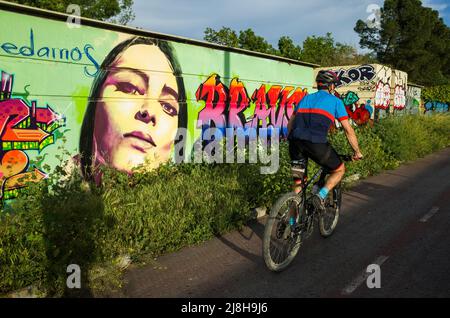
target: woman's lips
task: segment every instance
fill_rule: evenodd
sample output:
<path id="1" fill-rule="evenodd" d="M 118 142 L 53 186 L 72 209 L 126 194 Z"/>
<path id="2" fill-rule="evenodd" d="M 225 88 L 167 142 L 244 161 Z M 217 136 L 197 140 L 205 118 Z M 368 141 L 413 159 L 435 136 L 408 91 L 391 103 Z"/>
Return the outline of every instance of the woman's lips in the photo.
<path id="1" fill-rule="evenodd" d="M 152 147 L 156 147 L 156 145 L 151 136 L 140 131 L 134 131 L 132 132 L 123 134 L 124 138 L 135 138 L 139 140 L 144 141 L 144 147 L 142 147 L 138 144 L 139 145 L 134 144 L 133 147 L 142 152 L 145 152 L 146 149 L 148 149 Z"/>

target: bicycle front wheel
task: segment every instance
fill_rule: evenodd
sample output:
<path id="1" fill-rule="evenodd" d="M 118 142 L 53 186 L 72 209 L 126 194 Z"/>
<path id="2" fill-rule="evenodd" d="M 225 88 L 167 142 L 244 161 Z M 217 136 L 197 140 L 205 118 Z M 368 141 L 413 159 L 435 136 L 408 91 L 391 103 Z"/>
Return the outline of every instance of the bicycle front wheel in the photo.
<path id="1" fill-rule="evenodd" d="M 301 213 L 301 197 L 292 192 L 285 194 L 279 198 L 271 210 L 265 227 L 263 242 L 263 254 L 266 265 L 271 271 L 282 271 L 290 264 L 298 252 L 301 242 L 301 235 L 298 233 L 293 233 L 292 228 L 289 223 L 289 210 L 294 206 L 296 207 L 297 211 Z"/>
<path id="2" fill-rule="evenodd" d="M 332 235 L 337 225 L 340 213 L 341 199 L 342 195 L 341 188 L 340 182 L 333 190 L 331 194 L 327 198 L 325 202 L 326 210 L 319 215 L 319 226 L 320 234 L 324 237 L 328 237 Z"/>

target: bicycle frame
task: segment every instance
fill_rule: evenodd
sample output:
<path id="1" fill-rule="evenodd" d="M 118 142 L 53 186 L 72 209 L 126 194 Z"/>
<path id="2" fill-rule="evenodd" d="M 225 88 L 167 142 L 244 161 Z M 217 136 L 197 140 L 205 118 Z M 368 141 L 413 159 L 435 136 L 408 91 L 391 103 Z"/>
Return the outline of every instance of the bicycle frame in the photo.
<path id="1" fill-rule="evenodd" d="M 304 179 L 302 183 L 302 191 L 298 195 L 302 194 L 302 202 L 306 202 L 306 190 L 311 183 L 313 183 L 320 175 L 319 182 L 320 180 L 319 185 L 321 187 L 323 186 L 325 182 L 325 177 L 331 173 L 322 167 L 319 168 L 319 169 L 310 180 L 307 179 L 309 162 L 309 159 L 306 163 L 305 171 L 305 175 Z M 349 155 L 338 154 L 339 157 L 344 161 L 352 161 L 352 157 Z M 335 193 L 336 189 L 336 188 L 337 187 L 333 188 L 333 193 Z M 339 203 L 336 201 L 335 199 L 335 203 Z"/>
<path id="2" fill-rule="evenodd" d="M 318 179 L 319 179 L 319 187 L 323 187 L 325 183 L 325 177 L 330 174 L 328 171 L 321 167 L 319 169 L 308 181 L 307 177 L 308 169 L 308 164 L 306 164 L 305 172 L 305 176 L 302 188 L 302 191 L 298 194 L 302 196 L 302 201 L 301 199 L 302 204 L 306 209 L 306 205 L 307 201 L 311 198 L 311 194 L 307 199 L 307 193 L 306 189 L 313 183 Z M 339 204 L 339 199 L 337 196 L 337 187 L 332 188 L 333 198 L 333 203 L 335 204 Z"/>
<path id="3" fill-rule="evenodd" d="M 306 189 L 314 182 L 319 178 L 319 180 L 324 181 L 325 178 L 329 173 L 324 170 L 324 168 L 319 168 L 319 169 L 310 180 L 307 179 L 308 169 L 308 164 L 307 164 L 305 169 L 305 173 L 304 182 L 302 186 L 302 192 L 301 190 L 302 197 L 304 200 L 305 203 L 306 201 Z M 320 185 L 323 186 L 323 184 Z M 323 183 L 325 182 L 320 182 Z M 306 179 L 306 183 L 305 181 Z"/>

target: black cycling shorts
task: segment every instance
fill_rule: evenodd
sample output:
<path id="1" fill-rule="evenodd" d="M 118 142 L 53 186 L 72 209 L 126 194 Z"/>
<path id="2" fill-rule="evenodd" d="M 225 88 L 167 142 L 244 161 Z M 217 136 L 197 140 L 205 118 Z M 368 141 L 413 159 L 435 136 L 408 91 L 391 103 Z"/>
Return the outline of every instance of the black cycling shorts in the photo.
<path id="1" fill-rule="evenodd" d="M 343 164 L 337 153 L 332 146 L 328 143 L 313 143 L 306 140 L 293 139 L 289 141 L 289 151 L 291 160 L 306 160 L 310 158 L 315 162 L 330 172 L 334 171 L 340 168 Z"/>

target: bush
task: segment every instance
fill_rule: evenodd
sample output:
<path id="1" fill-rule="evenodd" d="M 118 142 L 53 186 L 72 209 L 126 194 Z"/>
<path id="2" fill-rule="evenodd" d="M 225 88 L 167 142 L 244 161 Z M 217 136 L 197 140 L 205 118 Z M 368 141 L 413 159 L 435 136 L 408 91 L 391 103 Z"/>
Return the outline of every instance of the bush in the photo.
<path id="1" fill-rule="evenodd" d="M 390 117 L 383 120 L 376 126 L 374 131 L 382 140 L 385 153 L 390 155 L 401 162 L 414 160 L 425 155 L 449 145 L 450 141 L 450 116 L 437 114 L 433 116 L 416 116 L 412 115 L 395 117 Z"/>
<path id="2" fill-rule="evenodd" d="M 422 91 L 422 99 L 425 101 L 438 101 L 446 103 L 450 103 L 450 85 L 439 85 L 441 86 L 436 86 L 424 88 Z"/>
<path id="3" fill-rule="evenodd" d="M 145 255 L 155 256 L 177 250 L 184 246 L 196 244 L 242 226 L 252 218 L 252 209 L 261 206 L 269 207 L 280 194 L 289 190 L 291 186 L 290 164 L 287 142 L 280 142 L 280 167 L 276 174 L 260 174 L 261 164 L 199 164 L 163 165 L 155 170 L 128 175 L 111 169 L 104 168 L 101 188 L 84 182 L 77 170 L 67 172 L 62 168 L 68 164 L 62 161 L 51 178 L 23 189 L 20 196 L 0 214 L 0 293 L 6 293 L 32 285 L 43 291 L 46 296 L 83 296 L 95 294 L 112 281 L 117 283 L 114 287 L 120 287 L 120 271 L 117 266 L 122 256 L 129 255 L 134 261 Z M 362 177 L 373 175 L 383 170 L 396 168 L 401 162 L 412 160 L 450 145 L 450 116 L 444 114 L 429 116 L 406 116 L 385 118 L 373 127 L 357 127 L 356 132 L 365 160 L 347 164 L 347 175 L 358 174 Z M 68 264 L 78 264 L 82 271 L 82 291 L 76 293 L 65 288 L 67 276 L 66 269 Z M 339 131 L 330 136 L 330 141 L 339 152 L 350 154 L 351 149 L 343 132 Z M 311 162 L 309 169 L 310 177 L 319 168 Z"/>

